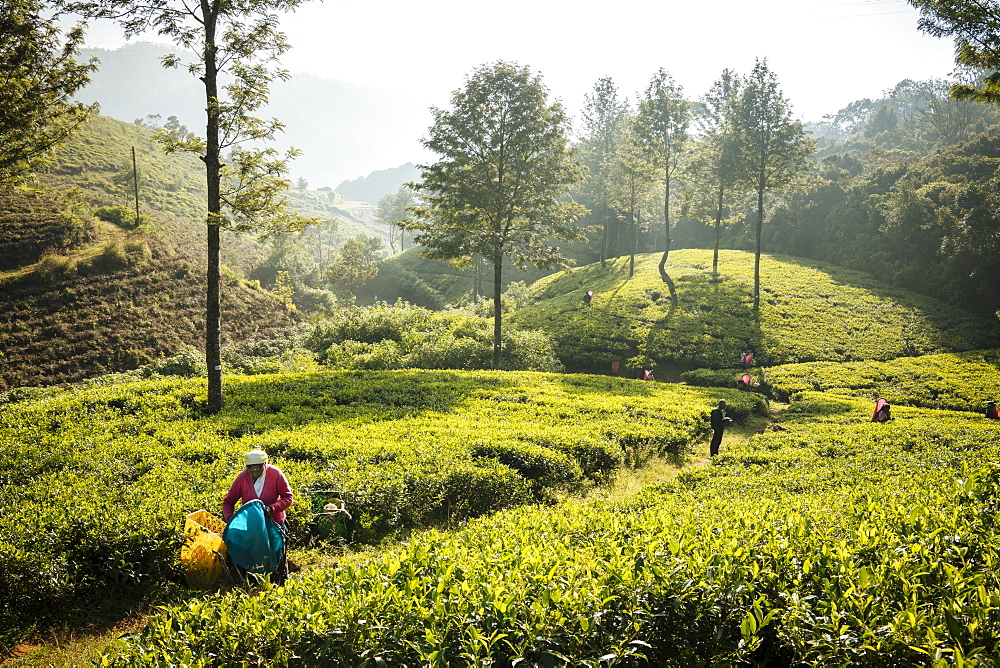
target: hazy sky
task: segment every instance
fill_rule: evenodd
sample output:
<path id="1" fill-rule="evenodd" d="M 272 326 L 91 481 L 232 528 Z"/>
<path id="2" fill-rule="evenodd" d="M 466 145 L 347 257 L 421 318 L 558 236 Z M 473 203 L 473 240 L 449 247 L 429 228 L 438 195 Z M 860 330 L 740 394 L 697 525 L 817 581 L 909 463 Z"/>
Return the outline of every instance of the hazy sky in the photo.
<path id="1" fill-rule="evenodd" d="M 799 120 L 818 121 L 860 98 L 877 98 L 901 80 L 946 77 L 953 68 L 953 42 L 926 36 L 917 30 L 918 13 L 903 0 L 614 0 L 600 4 L 559 0 L 507 0 L 487 3 L 464 0 L 331 0 L 305 3 L 296 13 L 283 16 L 281 24 L 293 47 L 282 62 L 292 73 L 305 72 L 369 88 L 381 88 L 398 96 L 399 134 L 412 139 L 396 140 L 368 162 L 347 168 L 359 174 L 429 157 L 419 143 L 430 122 L 429 106 L 448 106 L 450 93 L 463 85 L 465 77 L 479 65 L 501 59 L 531 67 L 575 117 L 583 107 L 585 97 L 600 77 L 611 76 L 623 97 L 634 100 L 658 68 L 664 67 L 693 99 L 703 95 L 725 67 L 744 74 L 752 69 L 756 58 L 766 58 Z M 87 46 L 115 49 L 123 43 L 113 27 L 91 22 Z M 152 35 L 146 41 L 164 41 Z"/>
<path id="2" fill-rule="evenodd" d="M 479 65 L 501 59 L 517 62 L 541 73 L 546 84 L 575 114 L 599 77 L 612 76 L 622 95 L 633 99 L 659 67 L 665 67 L 692 98 L 702 95 L 725 67 L 748 73 L 757 57 L 767 59 L 799 118 L 815 121 L 857 99 L 877 96 L 904 78 L 922 79 L 947 76 L 953 65 L 953 43 L 918 33 L 916 12 L 903 0 L 619 0 L 600 4 L 555 0 L 508 0 L 492 3 L 445 0 L 402 1 L 398 0 L 330 0 L 305 4 L 295 13 L 282 17 L 282 25 L 294 48 L 284 57 L 285 68 L 413 96 L 426 105 L 447 105 L 449 93 L 462 85 L 465 76 Z M 87 45 L 111 49 L 122 43 L 110 30 L 95 26 Z"/>

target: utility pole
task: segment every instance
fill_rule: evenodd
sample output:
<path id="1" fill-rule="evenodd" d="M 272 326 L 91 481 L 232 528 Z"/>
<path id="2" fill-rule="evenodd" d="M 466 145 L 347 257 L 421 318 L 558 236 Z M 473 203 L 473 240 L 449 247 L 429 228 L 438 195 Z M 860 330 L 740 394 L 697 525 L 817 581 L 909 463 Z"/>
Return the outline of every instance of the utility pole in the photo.
<path id="1" fill-rule="evenodd" d="M 135 225 L 137 228 L 140 224 L 139 197 L 139 189 L 137 169 L 137 165 L 135 148 L 133 145 L 132 150 L 133 173 L 134 181 L 134 194 L 135 216 Z"/>

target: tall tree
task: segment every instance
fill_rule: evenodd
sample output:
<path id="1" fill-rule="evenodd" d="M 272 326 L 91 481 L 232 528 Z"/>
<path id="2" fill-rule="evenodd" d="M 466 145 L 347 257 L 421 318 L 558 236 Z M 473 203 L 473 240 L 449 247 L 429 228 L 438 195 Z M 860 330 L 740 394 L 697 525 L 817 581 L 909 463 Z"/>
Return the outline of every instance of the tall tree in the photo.
<path id="1" fill-rule="evenodd" d="M 59 0 L 68 10 L 85 16 L 112 19 L 122 26 L 127 38 L 152 30 L 170 39 L 181 48 L 198 53 L 198 60 L 185 67 L 203 83 L 206 107 L 206 127 L 204 139 L 167 130 L 159 135 L 166 151 L 189 151 L 199 154 L 206 167 L 208 264 L 206 292 L 206 360 L 208 367 L 208 412 L 217 413 L 223 406 L 221 351 L 220 272 L 220 236 L 222 228 L 273 231 L 302 227 L 309 221 L 286 211 L 283 193 L 292 185 L 286 177 L 287 163 L 298 151 L 281 156 L 272 148 L 247 148 L 268 141 L 284 126 L 276 120 L 263 120 L 252 115 L 267 103 L 269 84 L 275 79 L 288 79 L 287 72 L 277 67 L 277 59 L 291 47 L 278 29 L 277 11 L 292 11 L 300 5 L 303 0 L 202 0 L 191 3 L 181 0 Z M 183 65 L 177 54 L 163 58 L 165 68 Z"/>
<path id="2" fill-rule="evenodd" d="M 676 308 L 678 301 L 675 286 L 666 269 L 671 243 L 670 199 L 672 182 L 680 170 L 685 149 L 689 139 L 688 130 L 691 119 L 691 105 L 683 96 L 683 90 L 664 69 L 660 68 L 652 78 L 639 104 L 637 115 L 637 133 L 653 162 L 660 169 L 664 191 L 664 216 L 665 246 L 658 267 L 661 279 L 668 287 L 672 303 Z"/>
<path id="3" fill-rule="evenodd" d="M 697 120 L 702 133 L 703 164 L 713 196 L 714 206 L 707 207 L 714 212 L 714 231 L 713 274 L 717 276 L 720 234 L 724 211 L 728 210 L 739 181 L 735 158 L 735 139 L 733 128 L 735 105 L 740 93 L 741 83 L 739 75 L 726 68 L 702 99 Z"/>
<path id="4" fill-rule="evenodd" d="M 64 35 L 51 15 L 45 15 L 45 4 L 40 0 L 5 0 L 0 7 L 0 184 L 17 182 L 38 167 L 49 150 L 72 133 L 94 108 L 72 100 L 73 96 L 89 81 L 89 74 L 96 69 L 96 58 L 86 63 L 78 63 L 75 58 L 84 35 L 82 27 L 77 24 Z"/>
<path id="5" fill-rule="evenodd" d="M 538 75 L 519 65 L 500 61 L 478 68 L 466 80 L 465 87 L 452 93 L 451 109 L 432 109 L 434 120 L 424 145 L 442 157 L 434 164 L 422 166 L 421 182 L 415 186 L 423 202 L 406 228 L 418 231 L 415 241 L 424 246 L 423 256 L 467 267 L 478 254 L 493 267 L 494 339 L 492 367 L 501 367 L 502 268 L 505 257 L 516 266 L 565 267 L 568 263 L 557 247 L 549 245 L 551 239 L 583 240 L 585 229 L 575 224 L 587 211 L 582 205 L 566 199 L 571 187 L 582 179 L 585 171 L 567 142 L 568 117 L 560 102 L 548 103 L 548 91 Z"/>
<path id="6" fill-rule="evenodd" d="M 360 234 L 347 239 L 342 247 L 336 252 L 334 261 L 326 268 L 327 277 L 336 288 L 340 296 L 353 303 L 359 290 L 377 276 L 379 256 L 382 249 L 382 238 L 376 235 L 368 236 Z"/>
<path id="7" fill-rule="evenodd" d="M 397 192 L 387 194 L 380 198 L 376 211 L 376 218 L 380 223 L 389 226 L 389 239 L 390 247 L 393 253 L 397 252 L 396 245 L 396 238 L 398 232 L 399 252 L 405 251 L 405 228 L 400 224 L 410 216 L 408 209 L 415 203 L 414 190 L 404 184 Z"/>
<path id="8" fill-rule="evenodd" d="M 907 0 L 922 13 L 918 25 L 921 31 L 937 37 L 954 37 L 956 53 L 955 61 L 965 67 L 988 72 L 978 83 L 958 83 L 952 87 L 951 92 L 955 97 L 996 105 L 1000 104 L 1000 2 L 996 0 Z"/>
<path id="9" fill-rule="evenodd" d="M 759 313 L 761 239 L 764 215 L 764 196 L 769 190 L 787 185 L 799 174 L 814 151 L 815 142 L 806 137 L 803 124 L 792 119 L 791 106 L 778 87 L 777 77 L 767 66 L 766 61 L 758 60 L 751 74 L 747 77 L 736 105 L 733 121 L 736 159 L 739 171 L 756 192 L 757 208 L 753 311 Z"/>
<path id="10" fill-rule="evenodd" d="M 595 84 L 593 94 L 586 94 L 583 115 L 585 131 L 582 143 L 583 149 L 582 153 L 583 159 L 589 170 L 588 184 L 592 193 L 594 203 L 599 210 L 602 227 L 600 262 L 602 267 L 606 266 L 609 242 L 609 224 L 612 211 L 609 202 L 609 185 L 610 173 L 615 156 L 615 140 L 619 126 L 628 110 L 628 100 L 619 101 L 617 88 L 610 77 L 603 77 Z"/>
<path id="11" fill-rule="evenodd" d="M 634 114 L 627 114 L 619 125 L 615 145 L 615 154 L 609 170 L 610 181 L 608 195 L 610 205 L 621 211 L 628 223 L 629 235 L 629 277 L 633 277 L 638 235 L 642 227 L 644 213 L 652 203 L 657 194 L 655 188 L 658 170 L 637 133 L 637 120 Z"/>

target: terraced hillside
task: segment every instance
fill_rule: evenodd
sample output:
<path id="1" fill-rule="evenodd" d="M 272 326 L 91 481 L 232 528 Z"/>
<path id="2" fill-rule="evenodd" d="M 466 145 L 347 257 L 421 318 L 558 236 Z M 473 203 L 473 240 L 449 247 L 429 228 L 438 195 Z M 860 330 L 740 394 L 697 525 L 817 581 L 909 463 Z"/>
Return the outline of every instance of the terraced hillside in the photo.
<path id="1" fill-rule="evenodd" d="M 0 191 L 0 392 L 14 387 L 68 383 L 113 371 L 129 370 L 162 355 L 174 355 L 183 344 L 202 346 L 204 322 L 204 273 L 205 241 L 200 164 L 195 156 L 165 155 L 152 139 L 152 130 L 95 116 L 69 141 L 61 147 L 50 171 L 29 188 Z M 223 295 L 223 339 L 232 341 L 286 334 L 295 323 L 277 298 L 241 278 L 266 251 L 251 235 L 225 234 L 223 257 L 227 273 Z M 121 226 L 99 218 L 101 207 L 123 207 L 129 203 L 132 173 L 131 150 L 134 145 L 138 159 L 142 224 Z"/>
<path id="2" fill-rule="evenodd" d="M 40 260 L 44 252 L 56 250 L 66 251 L 94 239 L 96 233 L 92 220 L 83 219 L 66 212 L 60 204 L 38 190 L 18 189 L 3 189 L 0 194 L 0 271 L 13 269 Z"/>
<path id="3" fill-rule="evenodd" d="M 78 275 L 37 284 L 37 272 L 4 285 L 0 293 L 0 345 L 4 362 L 0 369 L 0 392 L 16 387 L 70 383 L 109 372 L 131 370 L 162 355 L 173 355 L 185 344 L 200 347 L 204 336 L 204 291 L 192 266 L 184 259 L 153 257 L 141 260 L 150 249 L 144 243 L 110 247 L 96 257 L 110 265 L 108 274 Z M 287 332 L 294 322 L 269 294 L 233 277 L 226 282 L 223 293 L 223 344 L 234 341 L 271 337 Z"/>

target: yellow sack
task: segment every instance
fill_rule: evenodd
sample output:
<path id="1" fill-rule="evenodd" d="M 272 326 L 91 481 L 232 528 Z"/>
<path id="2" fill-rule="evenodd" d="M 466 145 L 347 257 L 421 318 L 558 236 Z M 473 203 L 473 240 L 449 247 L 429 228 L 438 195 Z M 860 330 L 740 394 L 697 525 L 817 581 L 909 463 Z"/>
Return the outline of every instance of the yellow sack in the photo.
<path id="1" fill-rule="evenodd" d="M 185 541 L 181 548 L 181 563 L 184 568 L 188 586 L 201 589 L 207 589 L 213 586 L 221 575 L 224 561 L 226 557 L 226 546 L 222 539 L 222 534 L 226 526 L 223 520 L 204 510 L 199 510 L 186 516 L 184 529 Z"/>

